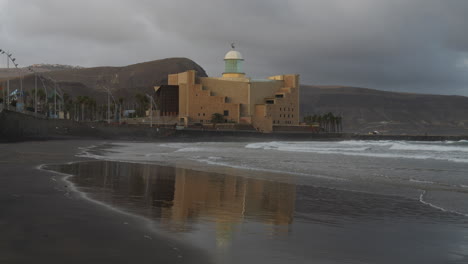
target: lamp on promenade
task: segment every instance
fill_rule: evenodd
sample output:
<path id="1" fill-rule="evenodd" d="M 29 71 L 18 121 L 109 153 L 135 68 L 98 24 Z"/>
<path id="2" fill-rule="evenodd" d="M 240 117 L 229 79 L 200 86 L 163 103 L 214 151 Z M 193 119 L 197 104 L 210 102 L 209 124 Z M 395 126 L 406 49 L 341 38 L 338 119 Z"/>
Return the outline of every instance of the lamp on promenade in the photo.
<path id="1" fill-rule="evenodd" d="M 117 107 L 116 109 L 117 106 L 121 107 L 120 104 L 118 104 L 114 97 L 109 88 L 105 87 L 101 87 L 107 92 L 107 110 L 108 124 L 110 124 L 111 123 L 110 118 L 110 99 L 111 97 L 113 101 L 116 107 L 115 108 L 116 111 Z M 121 119 L 119 113 L 119 124 Z M 117 116 L 116 113 L 115 116 Z"/>
<path id="2" fill-rule="evenodd" d="M 28 67 L 28 70 L 34 73 L 35 78 L 35 82 L 34 86 L 35 90 L 34 101 L 34 113 L 36 117 L 37 115 L 37 73 L 30 67 Z"/>
<path id="3" fill-rule="evenodd" d="M 62 102 L 62 106 L 64 104 L 63 93 L 62 89 L 58 86 L 58 81 L 49 76 L 45 76 L 49 79 L 54 83 L 54 88 L 53 86 L 54 92 L 54 118 L 58 118 L 57 111 L 57 95 L 59 96 Z M 43 83 L 44 86 L 44 82 L 41 77 L 41 80 Z M 61 93 L 63 94 L 60 94 Z M 60 112 L 60 109 L 59 110 Z"/>
<path id="4" fill-rule="evenodd" d="M 5 101 L 7 109 L 8 110 L 9 110 L 9 106 L 10 102 L 9 99 L 10 95 L 9 88 L 9 78 L 7 78 L 7 89 L 6 100 L 5 98 L 6 102 Z M 7 61 L 7 68 L 9 71 L 9 61 L 10 57 L 9 53 L 1 49 L 0 48 L 0 53 L 2 54 L 6 54 L 7 58 L 6 57 Z"/>
<path id="5" fill-rule="evenodd" d="M 0 48 L 0 53 L 2 54 L 6 54 L 7 58 L 7 69 L 9 69 L 9 66 L 10 60 L 18 71 L 19 70 L 20 89 L 20 95 L 22 99 L 23 102 L 23 92 L 22 77 L 21 72 L 18 67 L 18 65 L 16 62 L 16 58 L 12 58 L 13 54 L 8 52 L 1 49 Z M 10 97 L 10 90 L 9 77 L 7 80 L 7 108 L 9 111 Z M 21 103 L 24 105 L 24 102 Z"/>
<path id="6" fill-rule="evenodd" d="M 151 95 L 145 94 L 150 100 L 150 117 L 151 115 L 150 121 L 151 119 L 150 123 L 150 127 L 152 127 L 153 123 L 153 103 L 156 109 L 157 108 L 156 103 L 154 101 L 153 97 L 149 96 Z"/>

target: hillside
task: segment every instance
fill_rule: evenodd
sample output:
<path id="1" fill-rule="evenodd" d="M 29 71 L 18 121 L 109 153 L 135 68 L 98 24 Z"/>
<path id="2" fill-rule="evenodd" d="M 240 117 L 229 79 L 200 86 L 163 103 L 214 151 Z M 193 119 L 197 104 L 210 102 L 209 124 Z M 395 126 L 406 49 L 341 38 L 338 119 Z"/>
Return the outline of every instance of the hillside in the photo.
<path id="1" fill-rule="evenodd" d="M 345 132 L 352 132 L 365 133 L 376 130 L 389 134 L 412 134 L 447 135 L 468 135 L 468 97 L 402 93 L 375 90 L 363 88 L 336 86 L 311 86 L 303 85 L 301 92 L 301 116 L 331 112 L 343 115 L 343 128 Z M 167 83 L 167 75 L 188 70 L 196 70 L 199 76 L 206 76 L 205 72 L 201 66 L 186 58 L 170 58 L 120 67 L 69 68 L 43 73 L 44 79 L 44 85 L 48 87 L 50 93 L 53 89 L 53 83 L 48 77 L 57 80 L 61 89 L 73 97 L 80 96 L 89 96 L 95 98 L 100 105 L 107 102 L 106 89 L 110 89 L 116 98 L 123 97 L 125 101 L 126 107 L 132 107 L 136 93 L 151 93 L 153 86 Z M 26 91 L 34 87 L 34 75 L 28 75 L 24 77 L 23 85 Z M 19 87 L 17 79 L 11 81 L 11 90 Z M 38 84 L 42 88 L 42 81 Z"/>
<path id="2" fill-rule="evenodd" d="M 53 71 L 65 70 L 70 69 L 80 69 L 83 67 L 66 65 L 56 64 L 35 64 L 27 67 L 22 67 L 18 69 L 14 68 L 0 68 L 0 80 L 6 78 L 17 78 L 21 72 L 22 75 L 27 75 L 31 73 L 32 72 L 28 69 L 30 68 L 36 72 L 40 72 L 43 73 Z"/>
<path id="3" fill-rule="evenodd" d="M 70 68 L 42 73 L 47 87 L 53 88 L 52 82 L 46 79 L 50 78 L 56 80 L 59 84 L 60 89 L 69 94 L 73 97 L 86 95 L 95 97 L 99 103 L 106 101 L 106 89 L 110 89 L 116 98 L 121 97 L 128 98 L 127 102 L 131 101 L 136 93 L 151 93 L 153 90 L 153 86 L 167 83 L 167 75 L 190 70 L 196 70 L 199 76 L 207 76 L 203 68 L 191 60 L 186 58 L 169 58 L 167 59 L 157 60 L 120 67 L 104 67 L 82 68 Z M 31 89 L 34 85 L 34 75 L 29 74 L 24 76 L 23 83 L 25 90 Z M 19 86 L 18 79 L 11 80 L 11 91 Z M 38 85 L 42 86 L 42 82 Z"/>
<path id="4" fill-rule="evenodd" d="M 468 134 L 468 97 L 388 92 L 364 88 L 346 87 L 302 86 L 301 97 L 301 111 L 303 115 L 332 112 L 343 116 L 343 127 L 346 132 L 354 132 L 365 133 L 376 130 L 386 133 L 403 134 L 438 134 L 442 135 L 453 134 Z"/>

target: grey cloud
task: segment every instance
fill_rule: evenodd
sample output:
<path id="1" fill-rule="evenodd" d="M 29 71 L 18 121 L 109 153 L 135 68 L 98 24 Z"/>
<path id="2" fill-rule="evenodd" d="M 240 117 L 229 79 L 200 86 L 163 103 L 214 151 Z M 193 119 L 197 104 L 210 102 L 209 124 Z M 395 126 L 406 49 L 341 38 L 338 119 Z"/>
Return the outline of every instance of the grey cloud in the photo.
<path id="1" fill-rule="evenodd" d="M 129 2 L 118 0 L 105 0 L 95 1 L 91 0 L 71 1 L 62 1 L 58 0 L 46 1 L 22 0 L 24 1 L 9 1 L 8 8 L 13 11 L 8 13 L 10 24 L 10 31 L 16 34 L 34 38 L 48 38 L 63 37 L 75 41 L 89 41 L 101 42 L 108 45 L 120 41 L 145 40 L 148 35 L 146 26 L 136 14 L 132 12 L 125 14 L 125 10 L 129 9 Z"/>
<path id="2" fill-rule="evenodd" d="M 377 1 L 373 0 L 292 0 L 288 1 L 272 0 L 241 0 L 237 1 L 217 0 L 143 0 L 137 1 L 125 0 L 109 1 L 9 0 L 9 16 L 0 17 L 0 32 L 8 36 L 6 43 L 16 47 L 26 60 L 54 60 L 58 63 L 75 63 L 87 66 L 111 64 L 120 65 L 173 56 L 184 56 L 193 59 L 204 67 L 210 75 L 219 75 L 223 69 L 222 57 L 229 47 L 229 42 L 235 41 L 246 59 L 245 69 L 251 77 L 261 77 L 283 73 L 301 73 L 303 83 L 347 85 L 402 91 L 468 95 L 468 36 L 465 32 L 468 27 L 468 1 L 412 0 Z M 40 56 L 28 43 L 35 43 L 46 53 Z M 81 54 L 76 50 L 84 50 L 87 54 Z"/>

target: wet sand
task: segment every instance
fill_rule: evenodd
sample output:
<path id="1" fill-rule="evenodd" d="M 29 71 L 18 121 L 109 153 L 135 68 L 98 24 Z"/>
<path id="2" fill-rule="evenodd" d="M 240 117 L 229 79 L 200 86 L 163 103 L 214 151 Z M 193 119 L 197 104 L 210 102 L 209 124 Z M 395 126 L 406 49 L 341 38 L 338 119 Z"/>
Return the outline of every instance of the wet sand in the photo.
<path id="1" fill-rule="evenodd" d="M 324 263 L 463 263 L 466 259 L 467 233 L 466 216 L 442 211 L 421 203 L 417 200 L 394 196 L 356 192 L 252 178 L 159 165 L 108 161 L 91 161 L 62 165 L 53 165 L 46 168 L 71 175 L 68 180 L 89 198 L 131 214 L 139 215 L 151 220 L 153 226 L 167 235 L 193 244 L 209 253 L 217 263 L 309 263 L 313 262 Z"/>
<path id="2" fill-rule="evenodd" d="M 30 142 L 0 145 L 0 264 L 17 263 L 210 263 L 210 259 L 201 251 L 189 245 L 168 238 L 151 230 L 143 219 L 114 211 L 80 197 L 69 191 L 70 187 L 60 177 L 50 172 L 36 169 L 40 164 L 65 163 L 85 159 L 75 157 L 78 148 L 100 143 L 96 141 L 65 141 Z"/>
<path id="3" fill-rule="evenodd" d="M 220 173 L 148 164 L 92 160 L 75 156 L 81 147 L 100 145 L 103 141 L 78 141 L 64 140 L 58 141 L 0 144 L 0 263 L 257 263 L 465 263 L 468 259 L 468 222 L 464 216 L 439 210 L 413 199 L 396 196 L 347 191 L 295 183 L 248 177 L 244 169 L 230 175 Z M 40 164 L 58 164 L 46 167 L 76 176 L 65 176 L 49 171 L 36 169 Z M 74 161 L 80 162 L 62 165 Z"/>

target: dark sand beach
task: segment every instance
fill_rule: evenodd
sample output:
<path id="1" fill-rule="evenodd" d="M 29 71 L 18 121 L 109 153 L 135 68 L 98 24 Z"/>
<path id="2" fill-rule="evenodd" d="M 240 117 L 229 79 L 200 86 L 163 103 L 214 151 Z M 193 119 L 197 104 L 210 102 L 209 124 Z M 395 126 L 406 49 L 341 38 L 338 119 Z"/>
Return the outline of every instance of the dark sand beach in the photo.
<path id="1" fill-rule="evenodd" d="M 316 151 L 307 155 L 302 152 L 281 152 L 272 147 L 287 143 L 249 144 L 236 142 L 204 143 L 144 143 L 130 142 L 114 144 L 110 142 L 62 140 L 58 141 L 30 142 L 0 145 L 0 263 L 312 263 L 466 263 L 468 254 L 468 223 L 465 203 L 454 204 L 465 196 L 466 168 L 463 162 L 455 163 L 443 160 L 396 158 L 374 158 L 354 155 L 365 144 L 392 144 L 393 148 L 401 143 L 376 142 L 312 143 L 306 148 Z M 434 145 L 410 144 L 404 148 L 433 149 Z M 450 146 L 435 146 L 441 150 L 465 149 L 450 142 Z M 346 145 L 338 152 L 352 155 L 329 154 L 342 144 Z M 287 168 L 299 171 L 278 174 Z M 328 154 L 314 153 L 323 148 Z M 373 156 L 379 148 L 372 146 Z M 313 172 L 323 175 L 328 172 L 327 176 L 314 176 Z M 244 165 L 257 166 L 247 170 Z"/>
<path id="2" fill-rule="evenodd" d="M 145 220 L 115 211 L 82 198 L 71 192 L 61 177 L 50 172 L 36 169 L 40 164 L 59 163 L 82 160 L 74 156 L 79 148 L 97 143 L 92 141 L 46 141 L 9 144 L 0 144 L 0 264 L 17 263 L 210 263 L 208 257 L 200 251 L 190 246 L 167 238 L 152 231 Z"/>

